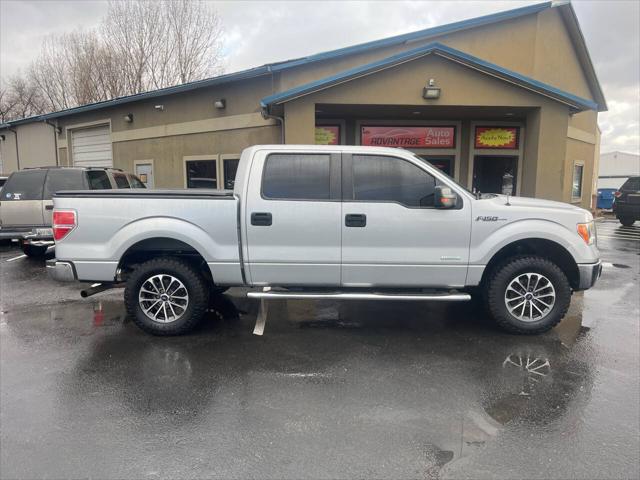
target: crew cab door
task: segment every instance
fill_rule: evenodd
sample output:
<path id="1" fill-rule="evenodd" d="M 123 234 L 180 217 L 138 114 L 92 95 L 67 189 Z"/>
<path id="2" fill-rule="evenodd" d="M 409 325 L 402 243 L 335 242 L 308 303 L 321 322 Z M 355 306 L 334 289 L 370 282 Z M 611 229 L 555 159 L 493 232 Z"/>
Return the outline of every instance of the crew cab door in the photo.
<path id="1" fill-rule="evenodd" d="M 471 205 L 459 196 L 457 209 L 435 209 L 435 185 L 443 184 L 415 161 L 387 155 L 345 155 L 343 159 L 342 249 L 342 285 L 347 286 L 409 287 L 460 287 L 465 285 L 469 254 Z"/>
<path id="2" fill-rule="evenodd" d="M 341 222 L 340 177 L 340 154 L 328 152 L 288 152 L 270 153 L 266 151 L 257 151 L 251 164 L 243 218 L 247 244 L 247 258 L 245 262 L 248 267 L 251 283 L 255 285 L 275 285 L 286 286 L 307 285 L 340 286 Z"/>

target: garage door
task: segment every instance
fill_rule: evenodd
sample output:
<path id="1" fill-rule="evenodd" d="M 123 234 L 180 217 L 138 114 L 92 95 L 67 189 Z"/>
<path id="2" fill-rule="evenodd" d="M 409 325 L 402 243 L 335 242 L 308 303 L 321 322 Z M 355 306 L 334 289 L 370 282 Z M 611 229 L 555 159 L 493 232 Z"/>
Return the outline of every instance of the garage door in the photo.
<path id="1" fill-rule="evenodd" d="M 112 154 L 112 149 L 109 124 L 100 126 L 76 130 L 72 130 L 72 156 L 74 165 L 86 167 L 113 167 Z"/>

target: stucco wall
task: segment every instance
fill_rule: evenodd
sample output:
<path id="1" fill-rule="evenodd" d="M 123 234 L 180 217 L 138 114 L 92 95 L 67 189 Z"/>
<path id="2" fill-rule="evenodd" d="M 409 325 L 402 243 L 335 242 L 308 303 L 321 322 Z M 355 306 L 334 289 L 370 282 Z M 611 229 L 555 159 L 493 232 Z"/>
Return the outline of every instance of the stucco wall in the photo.
<path id="1" fill-rule="evenodd" d="M 53 128 L 43 122 L 35 122 L 14 127 L 17 132 L 18 140 L 18 154 L 16 150 L 15 135 L 13 131 L 6 129 L 1 130 L 0 134 L 4 135 L 4 140 L 0 141 L 0 146 L 3 164 L 3 173 L 10 173 L 21 168 L 27 168 L 56 165 L 55 142 Z"/>

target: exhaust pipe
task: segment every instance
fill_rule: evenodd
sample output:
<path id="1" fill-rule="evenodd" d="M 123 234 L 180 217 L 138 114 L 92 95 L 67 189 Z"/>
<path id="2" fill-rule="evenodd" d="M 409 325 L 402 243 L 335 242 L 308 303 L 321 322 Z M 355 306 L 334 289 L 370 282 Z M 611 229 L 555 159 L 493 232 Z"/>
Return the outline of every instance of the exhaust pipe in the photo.
<path id="1" fill-rule="evenodd" d="M 119 288 L 125 285 L 121 283 L 95 283 L 90 288 L 82 290 L 80 294 L 83 299 L 101 292 L 115 288 Z"/>

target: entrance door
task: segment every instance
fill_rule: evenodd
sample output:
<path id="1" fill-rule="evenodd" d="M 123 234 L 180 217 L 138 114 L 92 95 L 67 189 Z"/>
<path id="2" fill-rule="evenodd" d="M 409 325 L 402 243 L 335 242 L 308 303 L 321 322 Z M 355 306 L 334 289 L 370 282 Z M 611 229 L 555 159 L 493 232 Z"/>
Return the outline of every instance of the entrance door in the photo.
<path id="1" fill-rule="evenodd" d="M 516 195 L 517 164 L 518 156 L 483 156 L 479 155 L 474 157 L 473 180 L 473 189 L 482 193 L 492 193 L 510 195 Z"/>
<path id="2" fill-rule="evenodd" d="M 146 187 L 151 189 L 154 188 L 153 164 L 150 162 L 146 163 L 140 162 L 135 164 L 135 173 L 136 175 Z"/>
<path id="3" fill-rule="evenodd" d="M 258 152 L 251 165 L 248 191 L 244 214 L 247 240 L 247 263 L 252 283 L 256 285 L 292 286 L 301 285 L 339 286 L 341 245 L 340 158 L 340 154 L 292 153 L 267 155 L 263 152 Z"/>
<path id="4" fill-rule="evenodd" d="M 471 205 L 465 201 L 460 209 L 434 209 L 434 191 L 439 182 L 431 174 L 408 160 L 388 155 L 344 155 L 344 201 L 342 210 L 342 282 L 344 286 L 361 287 L 459 287 L 465 284 L 469 252 Z"/>

